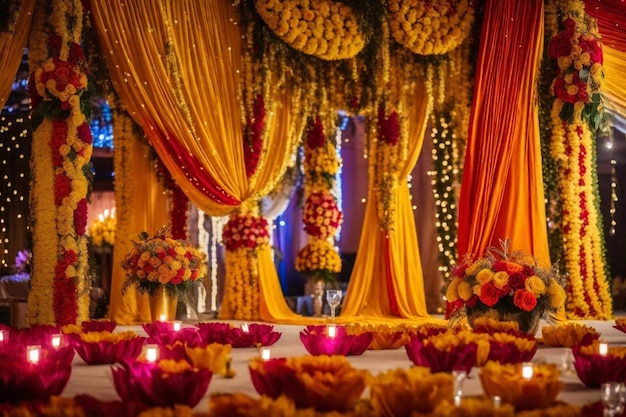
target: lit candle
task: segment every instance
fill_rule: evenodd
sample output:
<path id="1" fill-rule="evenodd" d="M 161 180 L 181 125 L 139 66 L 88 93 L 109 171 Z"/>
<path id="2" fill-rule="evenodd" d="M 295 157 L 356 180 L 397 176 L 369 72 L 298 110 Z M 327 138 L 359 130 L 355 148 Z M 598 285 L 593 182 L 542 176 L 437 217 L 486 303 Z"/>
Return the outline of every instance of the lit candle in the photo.
<path id="1" fill-rule="evenodd" d="M 180 331 L 182 326 L 182 321 L 180 321 L 176 320 L 178 321 L 173 321 L 173 330 L 176 331 Z"/>
<path id="2" fill-rule="evenodd" d="M 56 348 L 60 347 L 61 343 L 61 334 L 53 334 L 51 337 L 51 343 L 52 347 Z"/>
<path id="3" fill-rule="evenodd" d="M 336 336 L 336 326 L 334 325 L 328 325 L 327 328 L 327 333 L 328 337 L 333 338 L 337 337 Z"/>
<path id="4" fill-rule="evenodd" d="M 41 347 L 38 345 L 35 345 L 31 346 L 27 346 L 27 360 L 32 363 L 35 364 L 39 362 L 40 358 L 40 351 Z"/>
<path id="5" fill-rule="evenodd" d="M 165 322 L 167 318 L 165 314 L 161 314 L 159 317 L 159 321 L 164 322 Z"/>
<path id="6" fill-rule="evenodd" d="M 604 341 L 601 341 L 599 344 L 599 354 L 605 356 L 608 354 L 608 343 Z"/>
<path id="7" fill-rule="evenodd" d="M 145 357 L 147 362 L 156 362 L 158 358 L 158 345 L 154 344 L 150 344 L 145 346 Z"/>
<path id="8" fill-rule="evenodd" d="M 0 343 L 7 341 L 8 341 L 9 335 L 8 331 L 3 329 L 1 329 L 0 332 Z"/>
<path id="9" fill-rule="evenodd" d="M 493 396 L 493 404 L 494 408 L 499 408 L 501 405 L 501 397 L 496 395 L 497 396 Z"/>
<path id="10" fill-rule="evenodd" d="M 243 323 L 241 326 L 242 331 L 246 333 L 250 332 L 249 331 L 249 327 L 247 323 Z"/>
<path id="11" fill-rule="evenodd" d="M 527 363 L 522 365 L 522 377 L 527 380 L 533 379 L 532 378 L 534 373 L 533 366 L 534 365 L 530 364 Z"/>
<path id="12" fill-rule="evenodd" d="M 271 357 L 271 350 L 268 348 L 262 348 L 261 351 L 261 358 L 265 361 L 269 360 Z"/>
<path id="13" fill-rule="evenodd" d="M 455 407 L 460 407 L 461 405 L 462 397 L 459 395 L 455 395 L 454 398 L 454 403 Z"/>

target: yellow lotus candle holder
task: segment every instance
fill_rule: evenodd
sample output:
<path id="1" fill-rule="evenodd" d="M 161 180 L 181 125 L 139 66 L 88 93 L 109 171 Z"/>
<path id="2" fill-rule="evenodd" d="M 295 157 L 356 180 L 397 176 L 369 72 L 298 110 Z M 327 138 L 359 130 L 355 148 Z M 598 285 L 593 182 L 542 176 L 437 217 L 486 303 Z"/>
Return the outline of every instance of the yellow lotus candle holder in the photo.
<path id="1" fill-rule="evenodd" d="M 359 324 L 349 326 L 347 329 L 348 334 L 359 334 L 367 332 L 372 335 L 372 340 L 367 349 L 370 350 L 395 350 L 407 344 L 410 340 L 409 328 L 405 325 L 365 325 Z"/>
<path id="2" fill-rule="evenodd" d="M 484 416 L 497 417 L 512 417 L 516 416 L 515 410 L 513 406 L 509 404 L 500 404 L 494 403 L 494 400 L 485 396 L 471 396 L 467 397 L 462 397 L 457 404 L 446 401 L 439 403 L 432 412 L 427 415 L 430 417 L 480 417 Z"/>
<path id="3" fill-rule="evenodd" d="M 228 344 L 211 343 L 207 345 L 194 347 L 185 346 L 185 353 L 192 366 L 196 368 L 204 368 L 208 369 L 214 374 L 219 374 L 225 377 L 230 377 L 234 376 L 234 371 L 230 368 L 231 358 L 231 353 L 232 347 Z"/>
<path id="4" fill-rule="evenodd" d="M 600 335 L 596 329 L 586 325 L 573 322 L 569 322 L 561 324 L 542 327 L 542 335 L 545 346 L 556 347 L 565 347 L 570 348 L 582 341 L 583 337 L 587 336 L 589 338 L 598 339 Z"/>
<path id="5" fill-rule="evenodd" d="M 504 365 L 490 361 L 480 369 L 479 377 L 485 394 L 491 398 L 495 396 L 500 397 L 503 403 L 511 404 L 519 410 L 546 408 L 554 403 L 556 398 L 563 387 L 563 383 L 559 380 L 560 372 L 556 364 L 512 364 Z"/>
<path id="6" fill-rule="evenodd" d="M 414 411 L 425 414 L 430 413 L 436 405 L 444 401 L 452 401 L 453 396 L 454 380 L 452 375 L 448 373 L 432 373 L 428 368 L 415 366 L 409 369 L 397 369 L 384 372 L 372 378 L 370 386 L 370 395 L 372 406 L 382 416 L 411 416 Z"/>

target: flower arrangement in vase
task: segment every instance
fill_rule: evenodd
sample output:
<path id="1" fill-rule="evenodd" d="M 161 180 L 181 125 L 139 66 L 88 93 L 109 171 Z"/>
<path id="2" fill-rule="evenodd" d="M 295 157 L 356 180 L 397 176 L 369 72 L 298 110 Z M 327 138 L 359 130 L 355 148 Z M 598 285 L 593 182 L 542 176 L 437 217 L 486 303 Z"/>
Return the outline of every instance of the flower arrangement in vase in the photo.
<path id="1" fill-rule="evenodd" d="M 179 239 L 173 239 L 168 228 L 164 227 L 151 237 L 145 232 L 141 233 L 137 242 L 133 242 L 133 247 L 122 263 L 128 279 L 124 283 L 123 290 L 124 294 L 130 286 L 135 286 L 142 293 L 147 293 L 152 297 L 163 290 L 168 295 L 177 297 L 179 293 L 185 292 L 192 283 L 203 278 L 207 272 L 206 254 L 195 247 L 187 240 Z"/>
<path id="2" fill-rule="evenodd" d="M 555 267 L 549 269 L 541 268 L 530 255 L 520 252 L 509 253 L 510 241 L 500 241 L 502 249 L 489 248 L 484 257 L 474 260 L 469 256 L 456 266 L 448 283 L 446 293 L 448 304 L 447 315 L 452 319 L 467 316 L 471 326 L 477 317 L 488 317 L 500 321 L 516 321 L 519 325 L 520 331 L 531 334 L 535 333 L 541 317 L 546 313 L 554 313 L 564 306 L 566 294 L 560 282 L 561 279 Z"/>

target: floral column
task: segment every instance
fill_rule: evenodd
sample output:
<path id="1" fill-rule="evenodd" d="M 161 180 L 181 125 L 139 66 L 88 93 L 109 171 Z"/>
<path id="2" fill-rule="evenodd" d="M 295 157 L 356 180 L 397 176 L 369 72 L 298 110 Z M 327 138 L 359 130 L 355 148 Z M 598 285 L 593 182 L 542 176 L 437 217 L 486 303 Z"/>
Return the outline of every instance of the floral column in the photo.
<path id="1" fill-rule="evenodd" d="M 305 201 L 303 217 L 304 228 L 309 238 L 309 242 L 298 254 L 296 258 L 296 270 L 310 276 L 315 281 L 333 282 L 335 275 L 341 271 L 341 259 L 334 246 L 334 238 L 342 220 L 342 214 L 338 207 L 332 192 L 340 162 L 333 144 L 325 135 L 323 125 L 320 116 L 310 120 L 304 146 L 304 163 Z"/>
<path id="2" fill-rule="evenodd" d="M 595 132 L 601 128 L 606 116 L 603 110 L 599 88 L 603 77 L 603 57 L 597 34 L 588 31 L 582 22 L 568 19 L 564 22 L 565 29 L 552 38 L 549 49 L 549 57 L 557 61 L 558 73 L 553 85 L 553 92 L 556 97 L 552 109 L 551 117 L 552 125 L 550 150 L 559 167 L 558 189 L 562 200 L 562 227 L 565 265 L 569 277 L 566 308 L 571 318 L 608 320 L 612 314 L 612 302 L 608 287 L 608 276 L 597 185 L 597 174 L 595 168 Z"/>
<path id="3" fill-rule="evenodd" d="M 33 219 L 33 266 L 28 305 L 28 324 L 72 324 L 88 319 L 89 307 L 89 285 L 87 273 L 87 240 L 85 234 L 87 215 L 87 199 L 91 183 L 92 136 L 87 120 L 89 116 L 88 87 L 86 61 L 80 44 L 84 9 L 80 0 L 41 0 L 36 6 L 29 48 L 29 65 L 31 72 L 29 88 L 33 108 L 32 121 L 34 130 L 31 161 L 33 176 L 31 182 L 31 215 Z"/>

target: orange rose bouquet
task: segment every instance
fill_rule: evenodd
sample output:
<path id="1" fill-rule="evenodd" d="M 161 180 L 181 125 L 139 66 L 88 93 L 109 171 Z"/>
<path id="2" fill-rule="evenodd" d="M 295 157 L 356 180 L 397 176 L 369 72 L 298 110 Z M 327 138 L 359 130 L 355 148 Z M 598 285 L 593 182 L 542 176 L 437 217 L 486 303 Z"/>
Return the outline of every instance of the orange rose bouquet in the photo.
<path id="1" fill-rule="evenodd" d="M 521 332 L 532 332 L 538 321 L 545 313 L 555 312 L 564 305 L 566 294 L 561 283 L 561 278 L 554 267 L 549 269 L 541 268 L 531 256 L 520 252 L 508 253 L 509 244 L 508 240 L 501 243 L 503 249 L 490 248 L 484 257 L 474 260 L 468 257 L 454 269 L 446 289 L 447 307 L 447 317 L 452 318 L 467 316 L 471 326 L 474 319 L 480 317 L 490 317 L 499 321 L 514 321 L 519 323 Z"/>

